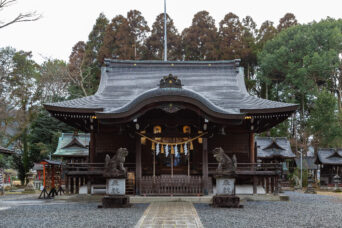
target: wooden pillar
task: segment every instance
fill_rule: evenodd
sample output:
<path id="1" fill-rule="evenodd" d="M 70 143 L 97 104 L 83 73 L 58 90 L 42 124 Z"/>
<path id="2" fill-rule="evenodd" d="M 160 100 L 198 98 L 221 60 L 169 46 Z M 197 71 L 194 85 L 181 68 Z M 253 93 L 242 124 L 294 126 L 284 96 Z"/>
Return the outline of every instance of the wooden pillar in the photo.
<path id="1" fill-rule="evenodd" d="M 269 193 L 269 177 L 266 177 L 266 193 Z"/>
<path id="2" fill-rule="evenodd" d="M 250 163 L 254 163 L 256 162 L 255 157 L 256 157 L 255 154 L 255 144 L 254 137 L 254 133 L 250 133 Z"/>
<path id="3" fill-rule="evenodd" d="M 70 193 L 73 194 L 74 194 L 74 179 L 72 176 L 68 178 L 70 178 Z"/>
<path id="4" fill-rule="evenodd" d="M 92 132 L 90 134 L 90 146 L 89 151 L 90 149 L 89 153 L 90 151 L 89 155 L 89 159 L 90 163 L 94 163 L 95 161 L 94 162 L 95 158 L 95 149 L 96 141 L 95 143 L 96 139 L 95 134 L 96 133 Z"/>
<path id="5" fill-rule="evenodd" d="M 91 182 L 90 177 L 88 177 L 87 182 L 87 193 L 90 194 L 91 194 Z"/>
<path id="6" fill-rule="evenodd" d="M 75 187 L 76 192 L 74 193 L 79 194 L 79 177 L 76 177 L 76 182 L 75 183 L 76 187 L 75 185 L 76 189 Z"/>
<path id="7" fill-rule="evenodd" d="M 67 194 L 71 193 L 69 191 L 69 176 L 66 175 L 65 178 L 65 189 L 66 187 L 65 191 L 66 189 L 66 194 Z"/>
<path id="8" fill-rule="evenodd" d="M 53 164 L 51 167 L 52 172 L 51 170 L 51 188 L 55 188 L 55 167 Z"/>
<path id="9" fill-rule="evenodd" d="M 170 163 L 171 167 L 171 177 L 173 177 L 173 164 L 174 166 L 173 162 L 174 164 L 173 157 L 174 156 L 171 152 L 170 154 L 171 162 L 170 161 L 171 165 Z"/>
<path id="10" fill-rule="evenodd" d="M 271 193 L 274 193 L 275 182 L 275 178 L 273 175 L 271 178 Z"/>
<path id="11" fill-rule="evenodd" d="M 140 137 L 137 137 L 136 140 L 136 194 L 139 195 L 140 193 L 140 183 L 142 175 L 141 158 L 141 141 Z"/>
<path id="12" fill-rule="evenodd" d="M 257 190 L 258 178 L 257 176 L 253 176 L 253 194 L 257 194 Z"/>
<path id="13" fill-rule="evenodd" d="M 203 138 L 203 143 L 202 141 L 203 146 L 202 155 L 202 173 L 203 189 L 203 193 L 204 195 L 208 195 L 208 160 L 208 140 L 207 138 Z"/>
<path id="14" fill-rule="evenodd" d="M 43 185 L 45 189 L 46 187 L 46 168 L 44 163 L 43 165 Z"/>

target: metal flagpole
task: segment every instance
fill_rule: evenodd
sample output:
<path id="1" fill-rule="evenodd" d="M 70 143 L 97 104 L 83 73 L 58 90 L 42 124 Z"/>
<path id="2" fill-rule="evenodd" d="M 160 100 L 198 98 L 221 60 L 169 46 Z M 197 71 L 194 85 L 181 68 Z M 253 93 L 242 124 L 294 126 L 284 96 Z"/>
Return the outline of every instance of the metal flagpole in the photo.
<path id="1" fill-rule="evenodd" d="M 166 9 L 166 0 L 164 0 L 164 61 L 167 61 L 167 24 Z"/>

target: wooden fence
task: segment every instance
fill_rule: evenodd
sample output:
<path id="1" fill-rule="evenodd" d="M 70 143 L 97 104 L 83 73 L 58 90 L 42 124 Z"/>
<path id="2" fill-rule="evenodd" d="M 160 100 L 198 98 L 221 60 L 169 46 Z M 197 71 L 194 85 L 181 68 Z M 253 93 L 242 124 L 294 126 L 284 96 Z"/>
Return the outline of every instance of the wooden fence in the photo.
<path id="1" fill-rule="evenodd" d="M 203 195 L 202 180 L 201 176 L 197 176 L 175 175 L 174 176 L 168 175 L 162 175 L 160 176 L 143 176 L 140 182 L 141 190 L 141 195 Z"/>

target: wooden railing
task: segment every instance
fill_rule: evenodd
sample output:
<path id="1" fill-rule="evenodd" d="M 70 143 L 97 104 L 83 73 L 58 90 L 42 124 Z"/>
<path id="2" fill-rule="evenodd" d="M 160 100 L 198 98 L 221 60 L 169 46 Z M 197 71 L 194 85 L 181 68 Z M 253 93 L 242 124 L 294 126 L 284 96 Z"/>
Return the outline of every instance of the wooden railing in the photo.
<path id="1" fill-rule="evenodd" d="M 237 163 L 237 167 L 236 171 L 238 175 L 280 175 L 282 171 L 282 165 L 279 163 Z M 209 174 L 215 174 L 218 166 L 218 163 L 208 163 L 208 166 Z"/>
<path id="2" fill-rule="evenodd" d="M 67 163 L 64 168 L 66 172 L 67 175 L 102 175 L 103 173 L 104 167 L 104 163 Z M 125 163 L 125 166 L 128 172 L 136 171 L 135 170 L 135 163 Z"/>
<path id="3" fill-rule="evenodd" d="M 140 182 L 141 190 L 141 195 L 200 195 L 203 193 L 202 184 L 202 178 L 199 176 L 173 175 L 175 176 L 167 175 L 162 175 L 160 176 L 143 176 Z"/>

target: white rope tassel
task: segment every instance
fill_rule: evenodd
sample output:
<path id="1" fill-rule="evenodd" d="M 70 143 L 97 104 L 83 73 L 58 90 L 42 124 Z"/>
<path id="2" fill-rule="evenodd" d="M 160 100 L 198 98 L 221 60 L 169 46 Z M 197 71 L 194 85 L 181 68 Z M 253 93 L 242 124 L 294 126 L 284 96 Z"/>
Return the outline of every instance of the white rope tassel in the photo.
<path id="1" fill-rule="evenodd" d="M 184 154 L 187 155 L 188 153 L 187 143 L 185 143 L 184 146 Z"/>
<path id="2" fill-rule="evenodd" d="M 159 142 L 156 146 L 156 155 L 158 155 L 160 151 L 160 147 Z"/>
<path id="3" fill-rule="evenodd" d="M 176 144 L 174 147 L 175 155 L 176 158 L 178 155 L 178 148 Z"/>
<path id="4" fill-rule="evenodd" d="M 169 154 L 169 149 L 167 144 L 165 147 L 165 154 L 167 158 Z"/>

